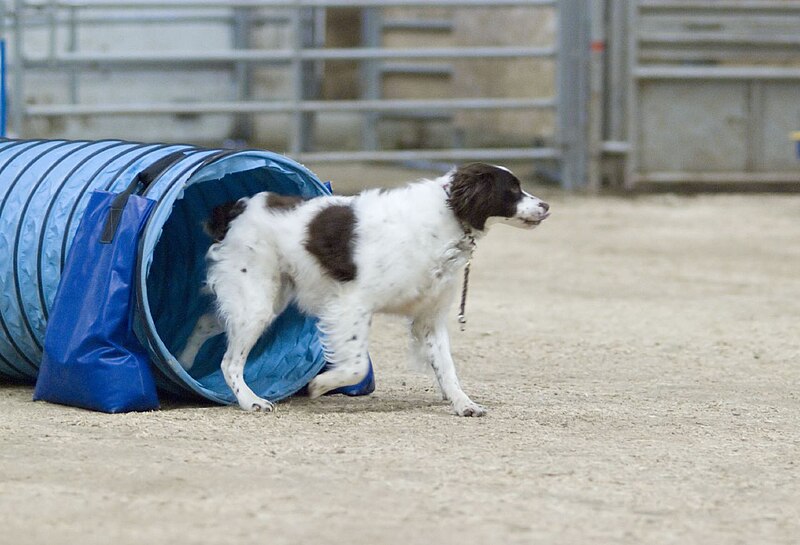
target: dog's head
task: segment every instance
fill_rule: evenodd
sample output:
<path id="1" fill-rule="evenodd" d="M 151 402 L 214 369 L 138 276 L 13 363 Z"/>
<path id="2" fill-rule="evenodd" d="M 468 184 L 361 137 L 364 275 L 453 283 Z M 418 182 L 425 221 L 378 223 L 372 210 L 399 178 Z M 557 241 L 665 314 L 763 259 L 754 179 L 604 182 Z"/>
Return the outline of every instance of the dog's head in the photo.
<path id="1" fill-rule="evenodd" d="M 504 223 L 517 227 L 531 229 L 549 216 L 549 205 L 536 197 L 522 190 L 518 179 L 507 168 L 481 163 L 473 163 L 460 167 L 451 173 L 448 203 L 458 219 L 472 228 L 482 231 L 494 223 Z"/>

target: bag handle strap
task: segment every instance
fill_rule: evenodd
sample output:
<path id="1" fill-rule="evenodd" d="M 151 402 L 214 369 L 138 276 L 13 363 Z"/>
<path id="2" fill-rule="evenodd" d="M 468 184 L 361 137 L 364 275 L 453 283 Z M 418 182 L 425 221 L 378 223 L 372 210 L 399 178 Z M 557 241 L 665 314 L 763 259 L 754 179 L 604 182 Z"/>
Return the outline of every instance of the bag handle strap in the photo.
<path id="1" fill-rule="evenodd" d="M 112 242 L 118 228 L 122 215 L 124 209 L 130 196 L 139 192 L 139 187 L 143 192 L 166 171 L 171 166 L 180 160 L 186 157 L 184 151 L 177 151 L 165 156 L 161 158 L 138 173 L 136 175 L 126 189 L 117 195 L 112 202 L 100 239 L 100 243 L 107 244 Z"/>

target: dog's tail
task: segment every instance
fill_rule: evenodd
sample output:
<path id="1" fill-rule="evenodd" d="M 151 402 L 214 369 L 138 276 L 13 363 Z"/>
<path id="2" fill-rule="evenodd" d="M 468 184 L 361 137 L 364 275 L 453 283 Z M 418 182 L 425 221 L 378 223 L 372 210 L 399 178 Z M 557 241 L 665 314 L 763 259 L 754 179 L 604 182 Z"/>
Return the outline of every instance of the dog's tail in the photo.
<path id="1" fill-rule="evenodd" d="M 246 199 L 241 199 L 238 201 L 234 201 L 225 203 L 214 208 L 209 219 L 205 222 L 204 227 L 206 232 L 215 242 L 219 242 L 223 240 L 229 229 L 231 222 L 242 213 L 243 213 L 246 207 Z"/>

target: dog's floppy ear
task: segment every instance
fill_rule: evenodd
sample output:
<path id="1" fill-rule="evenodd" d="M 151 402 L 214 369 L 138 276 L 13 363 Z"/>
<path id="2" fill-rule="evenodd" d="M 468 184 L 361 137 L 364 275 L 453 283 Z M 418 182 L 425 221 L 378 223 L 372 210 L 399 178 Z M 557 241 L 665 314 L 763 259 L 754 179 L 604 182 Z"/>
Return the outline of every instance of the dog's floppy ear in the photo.
<path id="1" fill-rule="evenodd" d="M 505 178 L 516 180 L 508 171 L 483 163 L 472 163 L 458 168 L 452 175 L 450 186 L 449 205 L 458 219 L 473 228 L 479 230 L 484 230 L 486 222 L 490 217 L 513 217 L 517 199 L 506 190 L 510 189 L 510 183 L 503 183 Z"/>
<path id="2" fill-rule="evenodd" d="M 246 206 L 244 201 L 240 200 L 225 203 L 214 208 L 209 219 L 204 224 L 204 230 L 212 238 L 214 242 L 219 242 L 223 240 L 230 226 L 230 223 L 245 210 Z"/>

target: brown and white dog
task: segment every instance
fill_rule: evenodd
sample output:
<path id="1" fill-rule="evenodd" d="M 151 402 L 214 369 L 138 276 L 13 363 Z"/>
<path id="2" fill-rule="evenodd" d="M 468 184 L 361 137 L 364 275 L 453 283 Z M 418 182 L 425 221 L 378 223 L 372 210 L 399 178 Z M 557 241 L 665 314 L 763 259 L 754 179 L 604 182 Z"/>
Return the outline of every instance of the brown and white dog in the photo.
<path id="1" fill-rule="evenodd" d="M 424 180 L 393 190 L 368 190 L 354 197 L 331 196 L 315 198 L 307 201 L 266 192 L 217 208 L 207 226 L 215 241 L 208 250 L 207 286 L 216 297 L 217 313 L 201 317 L 179 360 L 189 369 L 204 341 L 224 331 L 227 335 L 227 349 L 221 364 L 224 377 L 244 410 L 272 410 L 272 403 L 257 396 L 244 382 L 243 371 L 249 352 L 266 328 L 293 300 L 307 314 L 318 316 L 327 361 L 332 365 L 308 385 L 312 399 L 340 387 L 359 383 L 368 373 L 368 336 L 372 315 L 380 311 L 409 317 L 413 357 L 420 363 L 432 367 L 443 396 L 460 416 L 482 416 L 487 411 L 470 399 L 460 387 L 449 346 L 446 317 L 459 285 L 460 275 L 476 244 L 492 224 L 500 223 L 531 229 L 549 216 L 549 205 L 521 189 L 519 180 L 506 168 L 473 162 L 436 179 Z"/>

